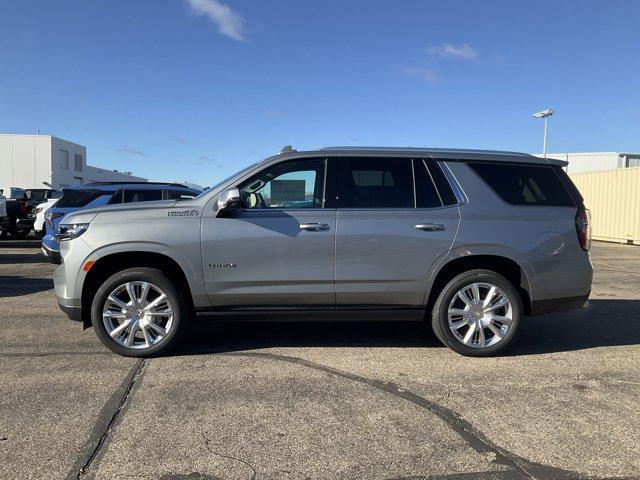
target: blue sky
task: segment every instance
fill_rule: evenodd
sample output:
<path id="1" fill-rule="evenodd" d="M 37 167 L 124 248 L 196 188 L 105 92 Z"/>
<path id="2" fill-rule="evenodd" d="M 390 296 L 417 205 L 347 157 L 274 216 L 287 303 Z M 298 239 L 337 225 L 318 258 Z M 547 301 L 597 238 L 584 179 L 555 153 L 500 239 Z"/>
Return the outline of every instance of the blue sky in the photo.
<path id="1" fill-rule="evenodd" d="M 305 150 L 328 145 L 383 145 L 506 149 L 541 152 L 542 123 L 529 115 L 550 106 L 558 111 L 550 123 L 549 151 L 640 151 L 640 1 L 493 1 L 268 0 L 0 0 L 0 132 L 52 134 L 87 146 L 89 164 L 131 171 L 153 179 L 186 180 L 208 185 L 246 165 L 278 151 L 286 143 Z"/>

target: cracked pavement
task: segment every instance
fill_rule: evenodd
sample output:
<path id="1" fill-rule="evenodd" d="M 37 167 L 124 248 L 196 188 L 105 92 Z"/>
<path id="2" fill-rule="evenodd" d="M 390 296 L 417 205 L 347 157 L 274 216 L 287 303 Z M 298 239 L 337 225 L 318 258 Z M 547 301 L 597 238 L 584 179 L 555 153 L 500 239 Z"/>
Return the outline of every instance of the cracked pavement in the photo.
<path id="1" fill-rule="evenodd" d="M 526 319 L 514 350 L 506 358 L 466 359 L 438 345 L 432 334 L 419 325 L 400 323 L 223 323 L 198 326 L 174 356 L 143 360 L 117 357 L 102 347 L 91 329 L 83 332 L 80 325 L 67 320 L 57 307 L 50 278 L 54 268 L 39 253 L 37 241 L 0 242 L 0 478 L 281 479 L 472 479 L 640 478 L 640 248 L 595 242 L 591 255 L 597 271 L 589 309 Z"/>

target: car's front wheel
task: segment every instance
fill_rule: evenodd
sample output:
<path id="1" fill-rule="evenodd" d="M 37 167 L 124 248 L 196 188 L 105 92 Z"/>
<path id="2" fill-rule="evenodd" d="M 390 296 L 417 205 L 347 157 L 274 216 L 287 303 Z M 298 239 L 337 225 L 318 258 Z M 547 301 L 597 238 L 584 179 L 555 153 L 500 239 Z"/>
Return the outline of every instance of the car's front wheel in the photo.
<path id="1" fill-rule="evenodd" d="M 125 269 L 107 278 L 98 289 L 92 302 L 91 315 L 93 326 L 99 338 L 109 349 L 121 355 L 138 357 L 164 354 L 174 347 L 182 335 L 188 320 L 189 310 L 184 299 L 176 285 L 161 270 L 145 267 Z"/>
<path id="2" fill-rule="evenodd" d="M 512 283 L 497 273 L 489 270 L 472 270 L 463 273 L 450 280 L 439 294 L 432 312 L 432 324 L 434 332 L 441 342 L 458 353 L 468 356 L 487 356 L 494 355 L 502 351 L 512 343 L 518 331 L 522 316 L 522 301 L 519 293 Z"/>

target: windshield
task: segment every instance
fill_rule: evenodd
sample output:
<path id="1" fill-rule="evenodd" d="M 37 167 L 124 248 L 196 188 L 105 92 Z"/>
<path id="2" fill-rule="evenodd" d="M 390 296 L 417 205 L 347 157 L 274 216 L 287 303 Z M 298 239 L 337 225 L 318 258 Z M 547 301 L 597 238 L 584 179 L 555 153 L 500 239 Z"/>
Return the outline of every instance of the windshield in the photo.
<path id="1" fill-rule="evenodd" d="M 225 178 L 209 188 L 200 193 L 196 198 L 199 198 L 204 195 L 211 191 L 216 189 L 236 176 L 240 176 L 254 168 L 261 163 L 266 160 L 262 160 L 252 164 L 237 172 Z"/>

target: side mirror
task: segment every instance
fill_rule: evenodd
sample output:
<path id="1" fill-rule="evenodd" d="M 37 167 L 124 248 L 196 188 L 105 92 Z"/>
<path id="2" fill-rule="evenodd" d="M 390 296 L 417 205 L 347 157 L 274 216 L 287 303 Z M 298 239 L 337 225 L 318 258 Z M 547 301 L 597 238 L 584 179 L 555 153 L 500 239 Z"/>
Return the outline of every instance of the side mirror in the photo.
<path id="1" fill-rule="evenodd" d="M 222 212 L 229 212 L 238 209 L 240 205 L 240 193 L 238 188 L 231 188 L 220 193 L 217 200 L 217 204 L 218 214 Z"/>

